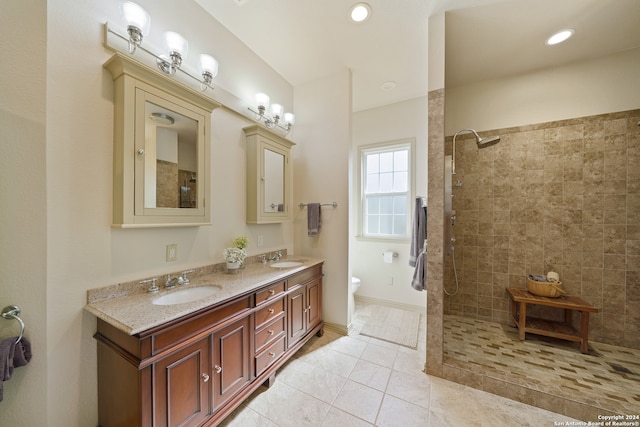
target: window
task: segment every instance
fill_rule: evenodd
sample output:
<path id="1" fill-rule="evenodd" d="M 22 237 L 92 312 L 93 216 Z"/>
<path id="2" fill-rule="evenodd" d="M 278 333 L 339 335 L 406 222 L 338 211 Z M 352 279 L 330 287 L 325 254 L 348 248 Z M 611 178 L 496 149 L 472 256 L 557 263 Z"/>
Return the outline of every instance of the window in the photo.
<path id="1" fill-rule="evenodd" d="M 361 148 L 361 169 L 362 219 L 361 228 L 363 237 L 384 238 L 409 238 L 411 220 L 409 216 L 413 177 L 411 163 L 412 155 L 411 151 L 412 143 L 406 141 L 397 143 Z"/>

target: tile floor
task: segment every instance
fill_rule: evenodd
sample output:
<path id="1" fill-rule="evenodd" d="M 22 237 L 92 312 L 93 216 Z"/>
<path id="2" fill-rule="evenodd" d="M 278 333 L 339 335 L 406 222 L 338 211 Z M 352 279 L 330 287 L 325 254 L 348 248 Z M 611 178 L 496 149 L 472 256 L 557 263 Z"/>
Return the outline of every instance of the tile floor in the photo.
<path id="1" fill-rule="evenodd" d="M 589 354 L 580 353 L 578 344 L 531 334 L 527 334 L 525 341 L 519 341 L 516 327 L 446 314 L 444 323 L 445 347 L 444 351 L 445 363 L 464 369 L 474 365 L 474 371 L 482 371 L 487 376 L 591 406 L 611 413 L 630 415 L 640 413 L 640 350 L 589 341 Z"/>
<path id="2" fill-rule="evenodd" d="M 424 374 L 426 335 L 423 320 L 421 325 L 418 348 L 412 349 L 358 334 L 369 314 L 371 306 L 357 301 L 354 318 L 355 332 L 345 337 L 327 330 L 322 338 L 314 337 L 277 373 L 275 383 L 271 388 L 261 387 L 222 423 L 224 427 L 273 426 L 289 427 L 312 426 L 344 427 L 377 426 L 419 427 L 516 426 L 553 426 L 557 423 L 576 420 L 478 390 Z"/>

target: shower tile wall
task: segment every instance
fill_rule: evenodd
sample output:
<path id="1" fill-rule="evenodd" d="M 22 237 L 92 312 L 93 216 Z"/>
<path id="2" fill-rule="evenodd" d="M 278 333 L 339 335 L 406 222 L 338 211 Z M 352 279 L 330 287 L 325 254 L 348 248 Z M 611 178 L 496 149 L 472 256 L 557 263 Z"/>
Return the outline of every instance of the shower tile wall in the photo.
<path id="1" fill-rule="evenodd" d="M 640 110 L 629 111 L 485 132 L 481 136 L 501 135 L 501 142 L 479 150 L 473 138 L 457 138 L 453 208 L 458 217 L 452 234 L 457 238 L 455 256 L 460 289 L 457 295 L 444 299 L 445 313 L 509 324 L 509 300 L 505 293 L 505 287 L 526 288 L 526 274 L 558 271 L 568 293 L 579 295 L 601 311 L 591 316 L 590 335 L 592 340 L 640 349 L 640 214 Z M 450 257 L 446 256 L 445 285 L 449 292 L 456 287 Z M 557 313 L 540 311 L 534 314 L 550 317 Z M 455 187 L 457 179 L 463 184 L 459 189 Z M 450 154 L 451 136 L 446 145 Z"/>

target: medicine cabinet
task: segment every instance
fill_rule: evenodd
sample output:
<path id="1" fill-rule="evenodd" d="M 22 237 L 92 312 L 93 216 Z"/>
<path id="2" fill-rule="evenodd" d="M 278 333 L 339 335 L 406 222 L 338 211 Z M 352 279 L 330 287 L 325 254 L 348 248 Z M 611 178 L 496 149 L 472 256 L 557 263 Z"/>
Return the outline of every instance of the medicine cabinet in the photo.
<path id="1" fill-rule="evenodd" d="M 141 227 L 196 226 L 210 224 L 209 182 L 210 178 L 210 124 L 211 112 L 221 105 L 211 99 L 125 55 L 116 52 L 103 66 L 111 73 L 114 83 L 114 175 L 113 198 L 113 227 Z"/>
<path id="2" fill-rule="evenodd" d="M 247 171 L 246 222 L 252 224 L 280 223 L 291 221 L 290 193 L 291 189 L 291 175 L 289 162 L 290 150 L 295 143 L 261 126 L 254 125 L 243 129 L 246 135 L 247 149 Z"/>

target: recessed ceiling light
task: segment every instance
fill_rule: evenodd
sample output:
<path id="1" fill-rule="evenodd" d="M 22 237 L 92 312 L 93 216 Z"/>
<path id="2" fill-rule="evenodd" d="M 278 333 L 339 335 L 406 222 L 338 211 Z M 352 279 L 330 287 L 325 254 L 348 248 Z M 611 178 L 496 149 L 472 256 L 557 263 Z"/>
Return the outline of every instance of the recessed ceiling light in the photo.
<path id="1" fill-rule="evenodd" d="M 365 22 L 370 17 L 371 13 L 371 7 L 366 3 L 355 3 L 350 9 L 349 16 L 352 21 L 358 23 Z"/>
<path id="2" fill-rule="evenodd" d="M 395 89 L 397 85 L 396 82 L 392 81 L 388 81 L 386 82 L 385 82 L 380 86 L 382 90 L 389 91 Z"/>
<path id="3" fill-rule="evenodd" d="M 546 44 L 549 45 L 555 45 L 563 42 L 570 38 L 574 33 L 575 31 L 572 29 L 566 29 L 558 32 L 554 34 L 546 40 Z"/>

